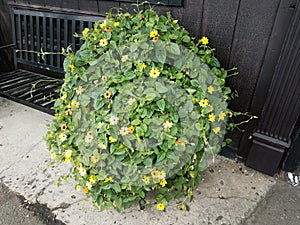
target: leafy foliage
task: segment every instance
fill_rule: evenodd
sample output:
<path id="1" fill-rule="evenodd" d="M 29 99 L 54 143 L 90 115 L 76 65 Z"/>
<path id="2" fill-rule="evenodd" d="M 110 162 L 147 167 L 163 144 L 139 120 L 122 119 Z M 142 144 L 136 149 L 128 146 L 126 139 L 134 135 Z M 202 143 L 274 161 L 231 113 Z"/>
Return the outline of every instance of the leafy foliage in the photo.
<path id="1" fill-rule="evenodd" d="M 85 42 L 76 54 L 69 51 L 64 62 L 65 78 L 60 97 L 55 104 L 56 115 L 45 138 L 52 157 L 58 161 L 71 163 L 72 167 L 68 176 L 74 178 L 78 183 L 76 188 L 91 196 L 96 206 L 101 210 L 114 207 L 119 211 L 138 202 L 145 202 L 146 192 L 157 190 L 158 210 L 164 210 L 164 205 L 172 199 L 186 196 L 192 199 L 193 188 L 202 180 L 199 171 L 206 168 L 205 158 L 208 154 L 213 155 L 219 151 L 226 124 L 226 116 L 231 113 L 226 107 L 226 101 L 230 100 L 231 90 L 225 86 L 227 71 L 220 67 L 220 63 L 214 55 L 214 50 L 208 46 L 208 39 L 204 37 L 196 43 L 186 30 L 170 15 L 160 17 L 154 10 L 146 10 L 133 15 L 126 13 L 119 13 L 116 17 L 109 13 L 104 21 L 95 22 L 93 29 L 84 29 L 80 36 Z M 183 202 L 179 202 L 180 209 L 186 208 Z"/>

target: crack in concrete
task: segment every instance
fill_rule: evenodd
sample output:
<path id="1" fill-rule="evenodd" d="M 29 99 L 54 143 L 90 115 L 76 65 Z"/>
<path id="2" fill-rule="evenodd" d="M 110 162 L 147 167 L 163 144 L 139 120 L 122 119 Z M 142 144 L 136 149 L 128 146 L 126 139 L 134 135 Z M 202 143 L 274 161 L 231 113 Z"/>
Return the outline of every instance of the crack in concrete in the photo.
<path id="1" fill-rule="evenodd" d="M 217 197 L 211 196 L 206 196 L 202 198 L 213 199 L 218 199 L 222 200 L 233 199 L 240 199 L 249 201 L 254 203 L 258 203 L 256 202 L 258 201 L 244 197 L 238 196 L 226 196 L 228 197 L 224 196 L 220 197 L 221 196 L 215 196 Z"/>

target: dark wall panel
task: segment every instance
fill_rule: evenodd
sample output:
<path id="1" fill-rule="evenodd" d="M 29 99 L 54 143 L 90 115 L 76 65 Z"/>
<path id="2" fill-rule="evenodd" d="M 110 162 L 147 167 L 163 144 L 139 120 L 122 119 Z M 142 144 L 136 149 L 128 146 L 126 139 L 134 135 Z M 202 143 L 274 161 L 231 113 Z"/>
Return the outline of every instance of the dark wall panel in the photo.
<path id="1" fill-rule="evenodd" d="M 210 38 L 210 45 L 216 48 L 216 53 L 222 64 L 223 65 L 227 66 L 229 62 L 229 58 L 230 54 L 231 46 L 233 40 L 233 36 L 235 29 L 235 23 L 237 16 L 239 5 L 239 0 L 205 0 L 204 3 L 203 8 L 202 33 Z"/>
<path id="2" fill-rule="evenodd" d="M 280 0 L 241 0 L 237 19 L 236 26 L 230 59 L 230 67 L 238 66 L 239 72 L 239 76 L 233 79 L 231 79 L 230 84 L 237 89 L 240 97 L 236 99 L 232 105 L 238 110 L 243 111 L 248 111 L 249 107 L 261 67 L 264 59 L 267 46 L 270 37 Z"/>
<path id="3" fill-rule="evenodd" d="M 184 10 L 181 21 L 180 21 L 182 25 L 186 27 L 187 29 L 192 35 L 198 39 L 200 38 L 202 34 L 201 33 L 202 15 L 203 11 L 203 1 L 205 0 L 185 0 L 184 3 Z"/>
<path id="4" fill-rule="evenodd" d="M 241 0 L 238 12 L 232 46 L 231 47 L 231 53 L 229 61 L 229 67 L 238 67 L 239 75 L 228 80 L 228 84 L 238 91 L 239 97 L 233 100 L 230 105 L 233 110 L 245 112 L 249 111 L 250 106 L 257 81 L 265 55 L 268 43 L 276 15 L 280 0 L 275 0 L 271 1 L 267 0 L 254 0 L 250 1 L 246 0 Z M 229 137 L 233 138 L 232 148 L 237 149 L 239 148 L 241 138 L 243 133 L 236 129 Z"/>
<path id="5" fill-rule="evenodd" d="M 105 1 L 98 1 L 98 8 L 99 6 L 98 10 L 100 14 L 104 14 L 109 11 L 109 10 L 114 8 L 117 9 L 121 6 L 120 5 L 119 2 Z"/>

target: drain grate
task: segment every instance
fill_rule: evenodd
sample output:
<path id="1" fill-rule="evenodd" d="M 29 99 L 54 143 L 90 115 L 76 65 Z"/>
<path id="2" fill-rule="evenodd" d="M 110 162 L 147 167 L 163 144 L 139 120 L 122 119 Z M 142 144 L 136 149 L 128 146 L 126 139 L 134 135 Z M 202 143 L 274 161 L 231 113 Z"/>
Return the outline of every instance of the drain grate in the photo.
<path id="1" fill-rule="evenodd" d="M 18 70 L 3 74 L 0 74 L 0 96 L 2 96 L 12 100 L 26 105 L 39 110 L 53 115 L 54 111 L 52 108 L 56 99 L 59 97 L 57 90 L 63 84 L 63 80 L 56 79 L 39 74 L 23 70 Z"/>

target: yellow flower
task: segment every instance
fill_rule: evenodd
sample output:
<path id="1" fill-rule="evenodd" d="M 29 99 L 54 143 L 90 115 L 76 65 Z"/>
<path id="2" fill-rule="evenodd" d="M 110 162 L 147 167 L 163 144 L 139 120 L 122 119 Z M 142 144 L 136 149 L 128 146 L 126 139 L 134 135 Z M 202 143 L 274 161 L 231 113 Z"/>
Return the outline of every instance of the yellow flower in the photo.
<path id="1" fill-rule="evenodd" d="M 66 124 L 62 124 L 64 125 L 61 125 L 61 130 L 64 131 L 67 129 L 67 125 Z"/>
<path id="2" fill-rule="evenodd" d="M 150 182 L 150 177 L 148 176 L 144 176 L 145 177 L 141 180 L 146 184 L 149 184 Z"/>
<path id="3" fill-rule="evenodd" d="M 100 25 L 100 29 L 101 27 L 102 29 L 106 27 L 107 23 L 105 19 Z"/>
<path id="4" fill-rule="evenodd" d="M 157 209 L 161 211 L 163 211 L 165 209 L 165 205 L 163 203 L 159 203 L 158 205 L 157 203 Z"/>
<path id="5" fill-rule="evenodd" d="M 69 163 L 71 160 L 71 156 L 67 157 L 66 156 L 64 161 L 67 163 Z"/>
<path id="6" fill-rule="evenodd" d="M 51 159 L 55 159 L 56 157 L 56 153 L 54 152 L 52 153 L 51 154 Z"/>
<path id="7" fill-rule="evenodd" d="M 86 187 L 84 187 L 83 192 L 86 194 L 90 193 L 89 192 L 88 188 Z"/>
<path id="8" fill-rule="evenodd" d="M 129 133 L 133 133 L 134 131 L 134 127 L 132 126 L 131 125 L 128 129 Z"/>
<path id="9" fill-rule="evenodd" d="M 79 102 L 75 101 L 77 100 L 72 100 L 71 105 L 72 108 L 79 108 Z"/>
<path id="10" fill-rule="evenodd" d="M 156 68 L 152 68 L 150 72 L 150 77 L 155 78 L 156 78 L 160 75 L 160 71 Z"/>
<path id="11" fill-rule="evenodd" d="M 215 120 L 215 115 L 212 113 L 208 115 L 208 119 L 210 122 L 214 122 Z"/>
<path id="12" fill-rule="evenodd" d="M 74 77 L 74 78 L 76 81 L 79 77 L 77 73 Z"/>
<path id="13" fill-rule="evenodd" d="M 67 93 L 65 92 L 63 92 L 61 96 L 61 97 L 62 100 L 66 100 L 67 96 Z"/>
<path id="14" fill-rule="evenodd" d="M 72 110 L 71 109 L 67 109 L 65 112 L 65 113 L 67 116 L 72 115 Z"/>
<path id="15" fill-rule="evenodd" d="M 86 36 L 89 31 L 89 28 L 85 28 L 82 32 L 82 35 L 85 36 Z"/>
<path id="16" fill-rule="evenodd" d="M 119 27 L 120 23 L 118 22 L 114 22 L 113 26 L 115 27 Z"/>
<path id="17" fill-rule="evenodd" d="M 208 105 L 208 99 L 201 99 L 199 103 L 201 107 L 207 107 Z"/>
<path id="18" fill-rule="evenodd" d="M 103 47 L 107 45 L 108 43 L 107 39 L 100 39 L 100 46 Z"/>
<path id="19" fill-rule="evenodd" d="M 107 177 L 107 179 L 106 177 L 104 181 L 105 183 L 109 182 L 113 182 L 113 180 L 114 182 L 113 177 Z"/>
<path id="20" fill-rule="evenodd" d="M 204 36 L 203 36 L 200 41 L 202 41 L 200 42 L 204 45 L 207 45 L 209 42 L 208 38 Z"/>
<path id="21" fill-rule="evenodd" d="M 158 40 L 159 36 L 154 36 L 156 37 L 153 37 L 152 41 L 155 42 Z"/>
<path id="22" fill-rule="evenodd" d="M 74 71 L 75 67 L 72 63 L 69 67 L 71 73 Z"/>
<path id="23" fill-rule="evenodd" d="M 166 174 L 165 173 L 164 171 L 158 171 L 158 179 L 160 180 L 165 179 Z"/>
<path id="24" fill-rule="evenodd" d="M 111 92 L 110 91 L 106 91 L 104 94 L 104 98 L 108 99 L 109 98 L 111 97 Z"/>
<path id="25" fill-rule="evenodd" d="M 99 160 L 100 162 L 100 157 L 91 156 L 90 159 L 91 163 L 92 163 L 96 164 Z"/>
<path id="26" fill-rule="evenodd" d="M 164 180 L 160 181 L 160 185 L 163 187 L 166 187 L 164 186 L 168 183 L 167 182 L 164 178 Z"/>
<path id="27" fill-rule="evenodd" d="M 145 70 L 147 66 L 145 63 L 142 63 L 142 69 Z"/>
<path id="28" fill-rule="evenodd" d="M 76 90 L 76 94 L 78 95 L 82 94 L 82 93 L 84 90 L 85 89 L 81 86 L 79 86 Z"/>
<path id="29" fill-rule="evenodd" d="M 125 62 L 129 59 L 128 55 L 123 55 L 121 59 L 122 62 Z"/>
<path id="30" fill-rule="evenodd" d="M 220 131 L 220 127 L 215 127 L 213 130 L 215 134 L 219 133 Z"/>
<path id="31" fill-rule="evenodd" d="M 163 124 L 164 129 L 170 129 L 173 125 L 173 123 L 168 121 L 165 121 Z"/>
<path id="32" fill-rule="evenodd" d="M 87 181 L 85 185 L 86 185 L 86 187 L 90 190 L 92 187 L 92 183 L 89 181 Z"/>
<path id="33" fill-rule="evenodd" d="M 93 184 L 97 182 L 97 177 L 95 175 L 91 175 L 89 179 L 89 181 Z"/>
<path id="34" fill-rule="evenodd" d="M 62 132 L 59 136 L 60 141 L 63 142 L 67 139 L 67 135 L 63 133 Z"/>
<path id="35" fill-rule="evenodd" d="M 213 86 L 209 86 L 207 90 L 209 94 L 212 94 L 214 90 Z"/>
<path id="36" fill-rule="evenodd" d="M 76 191 L 80 191 L 81 190 L 81 186 L 79 184 L 75 186 Z"/>
<path id="37" fill-rule="evenodd" d="M 150 34 L 151 39 L 152 38 L 156 36 L 158 36 L 158 31 L 155 29 L 151 31 Z"/>
<path id="38" fill-rule="evenodd" d="M 178 22 L 178 20 L 173 20 L 173 24 L 177 24 Z"/>
<path id="39" fill-rule="evenodd" d="M 104 143 L 103 142 L 99 142 L 98 147 L 101 149 L 106 149 L 106 147 Z"/>
<path id="40" fill-rule="evenodd" d="M 226 115 L 226 113 L 224 112 L 220 112 L 219 115 L 219 120 L 224 120 Z"/>
<path id="41" fill-rule="evenodd" d="M 154 179 L 158 179 L 160 176 L 159 171 L 155 170 L 154 169 L 151 173 L 151 175 Z"/>
<path id="42" fill-rule="evenodd" d="M 49 134 L 52 139 L 55 135 L 55 133 L 54 132 L 50 132 Z"/>
<path id="43" fill-rule="evenodd" d="M 113 138 L 115 137 L 109 136 L 109 141 L 112 143 L 117 141 L 117 139 Z"/>

